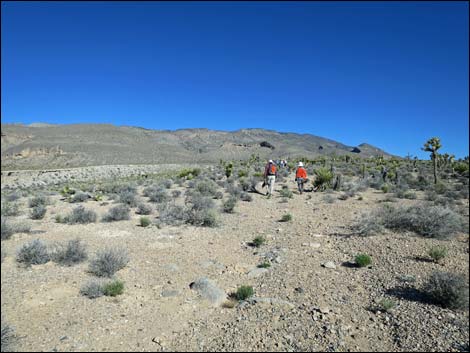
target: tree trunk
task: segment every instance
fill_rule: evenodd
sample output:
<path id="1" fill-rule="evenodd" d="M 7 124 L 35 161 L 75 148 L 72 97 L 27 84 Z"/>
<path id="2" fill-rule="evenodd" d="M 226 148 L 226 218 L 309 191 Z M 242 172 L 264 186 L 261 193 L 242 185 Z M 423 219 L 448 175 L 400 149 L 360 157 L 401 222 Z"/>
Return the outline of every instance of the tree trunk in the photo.
<path id="1" fill-rule="evenodd" d="M 433 154 L 433 158 L 434 170 L 434 183 L 437 184 L 437 158 L 436 154 Z"/>

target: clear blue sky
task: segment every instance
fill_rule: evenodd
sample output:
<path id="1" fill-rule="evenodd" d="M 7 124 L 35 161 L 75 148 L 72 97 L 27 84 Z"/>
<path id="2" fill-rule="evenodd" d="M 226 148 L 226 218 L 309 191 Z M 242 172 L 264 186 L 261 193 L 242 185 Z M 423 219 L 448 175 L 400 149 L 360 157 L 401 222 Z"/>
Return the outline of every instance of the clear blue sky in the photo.
<path id="1" fill-rule="evenodd" d="M 1 9 L 1 104 L 2 122 L 109 123 L 159 129 L 198 127 L 222 130 L 257 127 L 287 132 L 309 133 L 353 145 L 366 142 L 402 156 L 408 153 L 428 158 L 420 149 L 429 137 L 440 136 L 443 146 L 442 151 L 461 157 L 468 155 L 469 141 L 469 4 L 465 2 L 194 2 L 2 2 Z"/>

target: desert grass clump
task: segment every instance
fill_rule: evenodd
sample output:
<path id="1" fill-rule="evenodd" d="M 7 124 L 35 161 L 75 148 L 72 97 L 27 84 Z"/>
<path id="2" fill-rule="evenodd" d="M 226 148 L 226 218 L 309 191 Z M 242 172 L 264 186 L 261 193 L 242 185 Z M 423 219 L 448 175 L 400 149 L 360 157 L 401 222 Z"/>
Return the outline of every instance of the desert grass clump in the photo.
<path id="1" fill-rule="evenodd" d="M 60 222 L 58 223 L 77 224 L 82 224 L 91 223 L 95 222 L 97 218 L 97 214 L 93 211 L 91 210 L 87 210 L 82 206 L 81 205 L 73 209 L 71 213 L 60 220 L 59 218 Z"/>
<path id="2" fill-rule="evenodd" d="M 469 287 L 466 279 L 464 275 L 445 272 L 434 272 L 430 277 L 424 287 L 425 291 L 435 303 L 441 305 L 446 308 L 455 309 L 467 309 L 469 305 Z"/>
<path id="3" fill-rule="evenodd" d="M 152 212 L 152 207 L 149 205 L 142 202 L 140 203 L 138 203 L 137 206 L 136 214 L 143 215 L 150 215 Z"/>
<path id="4" fill-rule="evenodd" d="M 99 277 L 109 277 L 113 276 L 116 272 L 125 267 L 129 261 L 127 250 L 120 248 L 115 247 L 113 248 L 106 248 L 97 252 L 97 253 L 90 263 L 89 266 L 89 271 Z"/>
<path id="5" fill-rule="evenodd" d="M 129 220 L 130 218 L 130 210 L 127 205 L 120 204 L 110 209 L 106 215 L 101 219 L 105 222 L 109 222 L 125 220 Z"/>
<path id="6" fill-rule="evenodd" d="M 244 286 L 239 287 L 236 292 L 235 295 L 236 299 L 240 301 L 243 301 L 254 295 L 254 291 L 252 286 L 248 286 L 242 285 Z"/>
<path id="7" fill-rule="evenodd" d="M 372 260 L 370 256 L 366 254 L 360 254 L 355 257 L 355 262 L 358 267 L 364 267 L 369 266 L 372 262 Z"/>
<path id="8" fill-rule="evenodd" d="M 266 239 L 265 238 L 261 236 L 258 236 L 253 239 L 252 244 L 255 247 L 259 247 L 265 243 L 266 241 Z"/>
<path id="9" fill-rule="evenodd" d="M 50 257 L 47 245 L 39 239 L 36 239 L 32 241 L 23 245 L 18 251 L 16 257 L 16 262 L 23 263 L 28 266 L 47 263 L 50 259 Z"/>
<path id="10" fill-rule="evenodd" d="M 59 264 L 66 266 L 72 266 L 76 264 L 80 263 L 86 260 L 88 258 L 86 245 L 82 243 L 79 239 L 69 240 L 66 244 L 61 244 L 57 245 L 56 249 L 51 253 L 51 257 L 53 261 Z"/>
<path id="11" fill-rule="evenodd" d="M 43 205 L 39 205 L 34 207 L 31 209 L 30 218 L 36 220 L 43 219 L 46 213 L 46 207 Z"/>
<path id="12" fill-rule="evenodd" d="M 283 222 L 287 222 L 291 221 L 293 217 L 292 216 L 289 212 L 288 214 L 284 214 L 281 219 L 280 221 Z"/>
<path id="13" fill-rule="evenodd" d="M 47 196 L 43 195 L 39 195 L 30 199 L 28 204 L 30 208 L 36 207 L 40 205 L 45 206 L 49 201 Z"/>
<path id="14" fill-rule="evenodd" d="M 247 202 L 251 202 L 253 199 L 251 195 L 245 192 L 242 192 L 240 196 L 240 199 L 243 201 Z"/>
<path id="15" fill-rule="evenodd" d="M 147 217 L 140 217 L 140 226 L 142 227 L 146 227 L 150 225 L 151 223 L 150 219 Z"/>
<path id="16" fill-rule="evenodd" d="M 428 255 L 432 258 L 434 262 L 439 263 L 441 260 L 447 256 L 447 252 L 448 252 L 447 248 L 443 246 L 436 246 L 434 247 L 433 247 L 429 250 Z"/>
<path id="17" fill-rule="evenodd" d="M 114 280 L 114 281 L 109 282 L 104 285 L 103 290 L 104 295 L 113 297 L 122 294 L 124 289 L 124 284 L 122 281 L 118 280 Z"/>
<path id="18" fill-rule="evenodd" d="M 232 196 L 231 195 L 223 204 L 223 212 L 228 213 L 233 213 L 238 200 L 236 197 Z"/>

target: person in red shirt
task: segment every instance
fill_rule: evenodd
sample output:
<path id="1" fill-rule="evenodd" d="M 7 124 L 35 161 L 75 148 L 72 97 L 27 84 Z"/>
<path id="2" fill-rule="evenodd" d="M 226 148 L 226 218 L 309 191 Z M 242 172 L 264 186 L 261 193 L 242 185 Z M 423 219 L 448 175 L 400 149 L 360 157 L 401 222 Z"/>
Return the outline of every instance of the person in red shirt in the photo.
<path id="1" fill-rule="evenodd" d="M 302 162 L 299 162 L 296 170 L 296 174 L 295 181 L 297 182 L 298 186 L 299 193 L 302 194 L 303 192 L 304 184 L 307 180 L 307 173 L 305 168 L 304 167 Z"/>

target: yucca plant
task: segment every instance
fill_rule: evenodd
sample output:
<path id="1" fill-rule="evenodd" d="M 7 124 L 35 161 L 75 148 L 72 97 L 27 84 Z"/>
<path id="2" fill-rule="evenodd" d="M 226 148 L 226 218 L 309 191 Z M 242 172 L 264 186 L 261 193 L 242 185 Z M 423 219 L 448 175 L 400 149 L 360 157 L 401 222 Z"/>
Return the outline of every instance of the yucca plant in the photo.
<path id="1" fill-rule="evenodd" d="M 331 183 L 333 178 L 333 174 L 331 170 L 324 167 L 323 167 L 314 171 L 315 175 L 314 183 L 314 187 L 319 190 L 324 190 L 329 187 L 331 187 Z"/>

